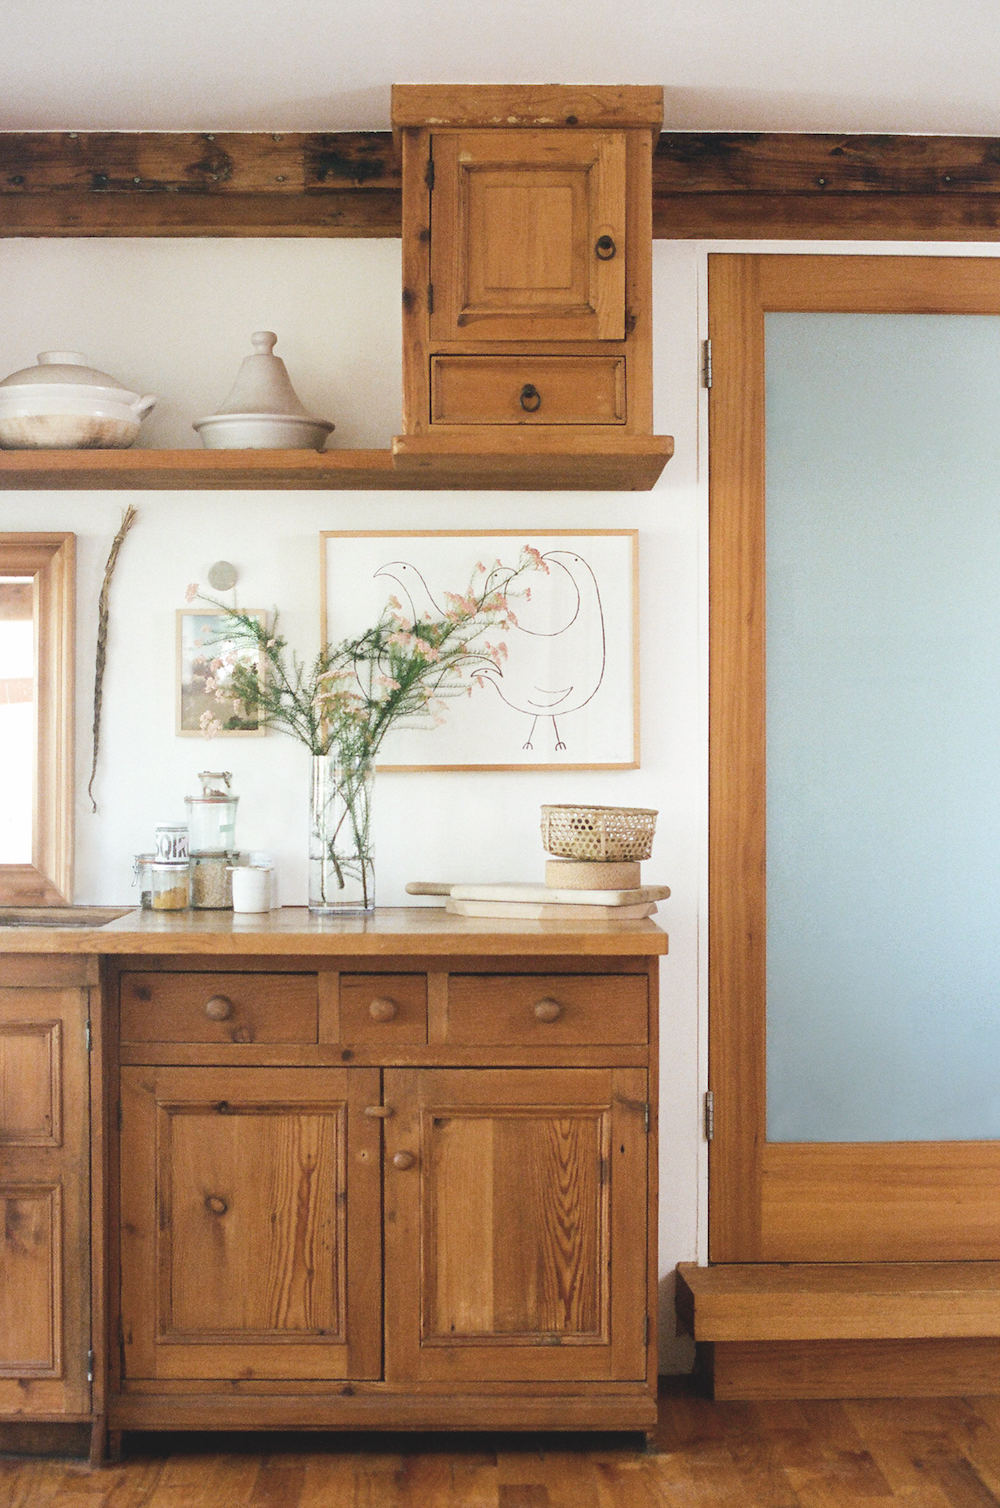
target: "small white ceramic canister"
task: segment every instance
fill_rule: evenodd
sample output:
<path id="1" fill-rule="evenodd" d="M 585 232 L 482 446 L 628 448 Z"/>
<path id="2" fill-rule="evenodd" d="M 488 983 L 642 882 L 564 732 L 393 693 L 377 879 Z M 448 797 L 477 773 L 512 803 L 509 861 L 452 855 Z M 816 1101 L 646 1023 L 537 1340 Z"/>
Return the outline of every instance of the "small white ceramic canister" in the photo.
<path id="1" fill-rule="evenodd" d="M 270 910 L 270 891 L 271 871 L 265 868 L 249 866 L 236 866 L 231 869 L 233 912 L 238 913 L 262 913 Z"/>

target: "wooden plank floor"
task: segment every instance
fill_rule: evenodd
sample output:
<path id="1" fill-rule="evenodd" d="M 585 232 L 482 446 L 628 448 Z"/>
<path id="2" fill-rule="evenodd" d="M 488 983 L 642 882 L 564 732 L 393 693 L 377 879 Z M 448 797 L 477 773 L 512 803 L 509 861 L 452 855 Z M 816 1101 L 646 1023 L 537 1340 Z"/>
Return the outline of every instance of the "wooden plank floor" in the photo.
<path id="1" fill-rule="evenodd" d="M 136 1435 L 127 1437 L 123 1464 L 93 1471 L 81 1463 L 0 1457 L 0 1503 L 5 1508 L 676 1508 L 903 1508 L 993 1508 L 1000 1503 L 1000 1397 L 846 1402 L 715 1403 L 677 1392 L 662 1396 L 656 1449 L 645 1453 L 631 1436 L 484 1436 Z"/>

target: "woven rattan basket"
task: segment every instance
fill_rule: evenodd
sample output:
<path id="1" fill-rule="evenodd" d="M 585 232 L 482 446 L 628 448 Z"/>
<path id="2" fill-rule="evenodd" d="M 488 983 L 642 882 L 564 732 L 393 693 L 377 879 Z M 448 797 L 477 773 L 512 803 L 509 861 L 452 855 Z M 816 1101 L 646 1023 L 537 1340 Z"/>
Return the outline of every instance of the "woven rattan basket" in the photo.
<path id="1" fill-rule="evenodd" d="M 591 861 L 645 860 L 651 853 L 657 810 L 575 805 L 542 805 L 541 810 L 541 833 L 544 850 L 556 856 Z"/>

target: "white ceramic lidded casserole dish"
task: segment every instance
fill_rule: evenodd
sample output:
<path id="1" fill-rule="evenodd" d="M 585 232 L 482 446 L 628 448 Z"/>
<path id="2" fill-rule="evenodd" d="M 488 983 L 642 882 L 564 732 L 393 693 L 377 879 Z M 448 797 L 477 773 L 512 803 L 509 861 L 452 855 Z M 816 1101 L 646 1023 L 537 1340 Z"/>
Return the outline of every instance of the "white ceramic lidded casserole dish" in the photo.
<path id="1" fill-rule="evenodd" d="M 23 369 L 0 381 L 0 447 L 10 449 L 128 448 L 138 436 L 141 421 L 155 406 L 156 398 L 131 392 L 109 375 L 88 366 L 86 357 L 78 352 L 52 351 L 39 353 L 36 366 Z"/>

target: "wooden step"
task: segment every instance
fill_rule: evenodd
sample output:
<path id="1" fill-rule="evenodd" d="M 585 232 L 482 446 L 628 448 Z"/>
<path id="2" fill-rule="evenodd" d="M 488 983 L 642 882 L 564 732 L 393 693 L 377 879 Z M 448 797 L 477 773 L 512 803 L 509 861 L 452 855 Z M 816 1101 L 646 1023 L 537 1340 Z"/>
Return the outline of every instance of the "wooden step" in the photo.
<path id="1" fill-rule="evenodd" d="M 1000 1338 L 1000 1262 L 841 1264 L 723 1264 L 706 1267 L 680 1263 L 677 1276 L 677 1310 L 681 1325 L 699 1341 L 885 1340 L 976 1337 Z"/>

